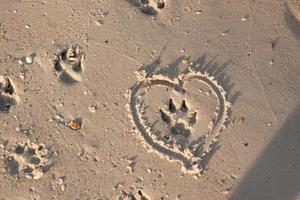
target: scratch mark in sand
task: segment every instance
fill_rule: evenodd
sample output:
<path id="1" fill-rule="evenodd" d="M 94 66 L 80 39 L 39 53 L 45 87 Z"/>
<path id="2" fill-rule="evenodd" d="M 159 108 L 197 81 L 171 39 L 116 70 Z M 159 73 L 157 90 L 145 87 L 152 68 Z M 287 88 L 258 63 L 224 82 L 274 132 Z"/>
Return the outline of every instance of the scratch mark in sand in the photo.
<path id="1" fill-rule="evenodd" d="M 91 18 L 93 18 L 92 14 L 95 10 L 97 8 L 94 8 L 90 10 L 90 11 L 83 21 L 83 22 L 80 29 L 80 30 L 84 29 L 83 30 L 79 36 L 79 40 L 81 40 L 86 32 L 87 32 L 90 27 L 91 24 L 90 23 Z M 75 37 L 76 39 L 76 36 Z"/>
<path id="2" fill-rule="evenodd" d="M 75 36 L 75 39 L 77 36 L 79 40 L 83 40 L 82 39 L 84 35 L 89 29 L 91 25 L 91 21 L 93 18 L 93 14 L 91 13 L 94 13 L 96 9 L 99 9 L 97 8 L 92 8 L 89 12 L 84 18 L 81 24 L 80 29 L 81 34 Z M 101 4 L 99 5 L 100 9 L 104 3 L 104 1 L 101 1 Z"/>
<path id="3" fill-rule="evenodd" d="M 105 45 L 103 45 L 103 44 L 92 39 L 90 40 L 101 46 L 105 48 L 110 51 L 114 52 L 114 53 L 118 54 L 118 55 L 128 59 L 129 60 L 141 66 L 145 65 L 143 64 L 134 58 L 119 51 L 111 47 L 109 47 Z M 169 42 L 172 39 L 170 38 L 169 38 L 166 43 L 163 47 L 159 55 L 159 59 L 160 58 L 163 52 L 168 46 Z"/>
<path id="4" fill-rule="evenodd" d="M 143 65 L 143 64 L 132 57 L 125 54 L 115 49 L 102 44 L 102 43 L 96 41 L 92 39 L 90 40 L 96 43 L 96 44 L 101 46 L 105 48 L 110 51 L 114 52 L 114 53 L 118 54 L 118 55 L 128 59 L 129 60 L 130 60 L 137 64 L 142 65 Z"/>
<path id="5" fill-rule="evenodd" d="M 258 82 L 262 92 L 265 98 L 267 104 L 269 108 L 274 116 L 272 117 L 274 117 L 277 124 L 278 126 L 279 124 L 279 118 L 271 105 L 270 101 L 269 100 L 264 86 L 258 73 L 257 67 L 255 62 L 251 54 L 250 56 L 250 60 L 252 64 L 254 71 L 255 75 L 256 74 L 255 78 L 256 78 Z M 254 30 L 255 24 L 253 16 L 252 11 L 249 0 L 247 3 L 249 11 L 250 18 L 251 24 L 249 27 L 249 51 L 250 53 L 252 52 L 253 48 L 251 44 L 252 38 L 252 31 Z"/>

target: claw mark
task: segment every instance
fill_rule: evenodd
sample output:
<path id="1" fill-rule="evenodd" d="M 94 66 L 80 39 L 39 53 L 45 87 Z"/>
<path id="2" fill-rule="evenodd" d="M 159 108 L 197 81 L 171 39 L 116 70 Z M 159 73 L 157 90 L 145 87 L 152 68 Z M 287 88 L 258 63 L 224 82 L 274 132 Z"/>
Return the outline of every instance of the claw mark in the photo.
<path id="1" fill-rule="evenodd" d="M 169 124 L 171 121 L 170 115 L 169 117 L 162 109 L 159 109 L 161 116 L 162 120 L 167 124 Z"/>
<path id="2" fill-rule="evenodd" d="M 197 117 L 197 113 L 195 110 L 195 113 L 194 111 L 188 119 L 189 126 L 190 125 L 194 125 L 196 123 Z"/>
<path id="3" fill-rule="evenodd" d="M 6 76 L 0 76 L 0 111 L 3 111 L 8 112 L 12 106 L 14 106 L 19 102 L 19 98 L 16 94 L 15 87 L 12 82 L 10 78 Z"/>
<path id="4" fill-rule="evenodd" d="M 181 107 L 181 111 L 185 113 L 188 112 L 188 108 L 186 104 L 186 101 L 184 100 L 183 99 Z"/>
<path id="5" fill-rule="evenodd" d="M 176 111 L 176 107 L 174 103 L 172 98 L 170 98 L 169 103 L 169 109 L 171 113 L 175 113 Z"/>
<path id="6" fill-rule="evenodd" d="M 10 94 L 8 95 L 12 95 L 14 93 L 14 89 L 11 83 L 11 82 L 8 77 L 3 78 L 5 79 L 4 92 Z"/>

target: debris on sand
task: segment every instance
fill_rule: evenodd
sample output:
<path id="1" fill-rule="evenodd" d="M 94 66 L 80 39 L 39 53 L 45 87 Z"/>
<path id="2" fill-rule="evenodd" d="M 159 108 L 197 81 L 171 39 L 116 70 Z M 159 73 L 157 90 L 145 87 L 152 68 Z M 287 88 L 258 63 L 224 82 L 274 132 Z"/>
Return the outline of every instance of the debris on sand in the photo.
<path id="1" fill-rule="evenodd" d="M 72 130 L 79 130 L 80 129 L 82 125 L 82 121 L 81 118 L 77 118 L 75 119 L 70 121 L 69 126 Z"/>

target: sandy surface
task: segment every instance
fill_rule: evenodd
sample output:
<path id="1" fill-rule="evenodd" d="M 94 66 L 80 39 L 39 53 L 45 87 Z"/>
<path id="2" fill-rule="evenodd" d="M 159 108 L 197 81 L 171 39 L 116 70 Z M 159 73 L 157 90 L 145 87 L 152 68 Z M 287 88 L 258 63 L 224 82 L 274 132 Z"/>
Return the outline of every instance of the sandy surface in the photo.
<path id="1" fill-rule="evenodd" d="M 45 199 L 144 199 L 221 200 L 225 199 L 240 200 L 300 200 L 300 42 L 299 1 L 255 0 L 183 0 L 151 1 L 143 5 L 134 0 L 0 0 L 0 117 L 1 121 L 0 136 L 0 199 L 12 200 Z"/>

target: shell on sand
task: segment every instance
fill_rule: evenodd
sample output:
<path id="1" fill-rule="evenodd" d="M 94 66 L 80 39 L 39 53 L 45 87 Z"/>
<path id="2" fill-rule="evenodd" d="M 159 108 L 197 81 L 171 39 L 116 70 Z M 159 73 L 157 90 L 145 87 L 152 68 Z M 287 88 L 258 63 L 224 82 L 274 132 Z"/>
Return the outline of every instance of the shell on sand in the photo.
<path id="1" fill-rule="evenodd" d="M 300 22 L 300 0 L 289 0 L 288 3 L 289 10 L 293 13 L 294 17 Z"/>

